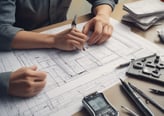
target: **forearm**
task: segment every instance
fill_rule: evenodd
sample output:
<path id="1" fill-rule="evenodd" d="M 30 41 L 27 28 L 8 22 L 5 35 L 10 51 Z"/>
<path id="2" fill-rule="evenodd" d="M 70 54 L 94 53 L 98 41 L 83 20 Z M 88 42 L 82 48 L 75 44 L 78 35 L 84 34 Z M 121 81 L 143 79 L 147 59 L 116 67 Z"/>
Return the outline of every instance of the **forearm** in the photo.
<path id="1" fill-rule="evenodd" d="M 26 31 L 20 31 L 16 33 L 16 35 L 13 40 L 11 44 L 11 48 L 14 49 L 27 49 L 42 48 L 52 48 L 52 44 L 54 43 L 54 35 L 42 34 L 34 32 Z"/>

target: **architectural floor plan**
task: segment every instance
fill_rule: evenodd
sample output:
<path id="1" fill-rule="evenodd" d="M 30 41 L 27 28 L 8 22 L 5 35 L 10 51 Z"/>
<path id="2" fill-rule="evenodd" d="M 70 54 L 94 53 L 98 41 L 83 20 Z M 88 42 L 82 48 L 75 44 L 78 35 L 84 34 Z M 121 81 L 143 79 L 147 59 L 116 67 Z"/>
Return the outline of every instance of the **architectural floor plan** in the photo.
<path id="1" fill-rule="evenodd" d="M 0 114 L 3 116 L 45 116 L 49 115 L 60 116 L 67 116 L 72 114 L 81 109 L 82 105 L 81 101 L 83 97 L 94 91 L 102 91 L 110 87 L 119 81 L 119 78 L 126 78 L 124 73 L 126 69 L 118 70 L 115 69 L 118 65 L 129 61 L 133 58 L 137 58 L 155 53 L 159 54 L 163 59 L 164 55 L 163 51 L 155 45 L 147 41 L 146 40 L 130 31 L 127 27 L 121 24 L 113 19 L 111 19 L 111 23 L 112 23 L 114 27 L 114 31 L 112 36 L 107 42 L 102 45 L 89 46 L 85 45 L 85 51 L 64 52 L 59 50 L 51 49 L 27 50 L 23 50 L 7 52 L 0 52 L 0 72 L 9 71 L 13 71 L 23 66 L 37 65 L 39 69 L 47 72 L 47 82 L 46 86 L 42 92 L 36 96 L 31 98 L 25 99 L 14 97 L 10 97 L 0 98 Z M 53 29 L 48 30 L 41 33 L 56 33 L 68 28 L 72 25 L 66 25 L 61 27 Z M 79 30 L 82 30 L 83 25 L 87 22 L 85 22 L 77 25 Z"/>

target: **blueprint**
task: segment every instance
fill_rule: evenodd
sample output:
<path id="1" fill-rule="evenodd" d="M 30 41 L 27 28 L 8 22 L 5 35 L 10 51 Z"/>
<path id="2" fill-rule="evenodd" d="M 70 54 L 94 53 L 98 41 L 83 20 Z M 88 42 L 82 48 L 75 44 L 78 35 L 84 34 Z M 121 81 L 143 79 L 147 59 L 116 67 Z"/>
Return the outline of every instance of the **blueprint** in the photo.
<path id="1" fill-rule="evenodd" d="M 107 42 L 102 45 L 89 46 L 85 45 L 85 51 L 66 52 L 54 49 L 23 50 L 19 50 L 8 52 L 0 52 L 0 72 L 9 71 L 13 71 L 23 66 L 37 65 L 39 69 L 47 72 L 47 82 L 46 86 L 42 92 L 36 96 L 29 98 L 22 98 L 7 96 L 9 97 L 0 97 L 0 115 L 5 116 L 68 116 L 78 111 L 83 107 L 81 102 L 82 98 L 90 93 L 97 91 L 103 91 L 106 89 L 119 82 L 119 78 L 125 78 L 125 74 L 126 68 L 119 70 L 115 69 L 118 65 L 126 62 L 133 58 L 137 58 L 155 53 L 159 54 L 164 59 L 164 53 L 162 49 L 130 31 L 127 27 L 121 24 L 113 19 L 109 22 L 111 22 L 114 27 L 114 31 L 112 36 Z M 43 32 L 41 33 L 45 33 L 54 34 L 63 30 L 72 27 L 69 24 L 64 26 L 52 29 Z M 86 22 L 79 24 L 78 23 L 77 28 L 82 31 L 82 28 Z"/>

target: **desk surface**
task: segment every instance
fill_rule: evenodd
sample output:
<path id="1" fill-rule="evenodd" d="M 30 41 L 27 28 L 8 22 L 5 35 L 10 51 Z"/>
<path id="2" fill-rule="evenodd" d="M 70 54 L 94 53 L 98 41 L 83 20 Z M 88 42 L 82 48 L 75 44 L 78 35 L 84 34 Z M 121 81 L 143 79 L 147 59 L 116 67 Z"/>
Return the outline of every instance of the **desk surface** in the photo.
<path id="1" fill-rule="evenodd" d="M 121 91 L 120 86 L 120 84 L 118 84 L 105 91 L 104 93 L 114 106 L 120 111 L 120 115 L 123 116 L 127 116 L 127 114 L 121 109 L 121 105 L 127 106 L 128 107 L 139 114 L 140 114 L 139 110 L 135 108 L 135 106 L 133 103 L 125 93 Z M 161 21 L 163 24 L 158 26 L 155 26 L 151 28 L 147 31 L 143 32 L 143 31 L 135 27 L 132 26 L 134 25 L 128 25 L 130 26 L 132 31 L 142 36 L 146 39 L 154 43 L 163 48 L 164 48 L 164 44 L 163 46 L 159 41 L 159 39 L 156 32 L 157 29 L 164 27 L 164 19 L 163 21 Z M 143 82 L 143 81 L 132 78 L 127 78 L 126 81 L 131 82 L 136 85 L 139 85 L 141 90 L 145 91 L 146 94 L 149 95 L 158 102 L 162 105 L 164 106 L 164 100 L 162 96 L 160 96 L 154 95 L 147 91 L 149 87 L 154 88 L 164 89 L 163 88 L 163 87 L 158 85 L 147 82 Z M 119 3 L 116 7 L 114 13 L 113 11 L 112 17 L 120 21 L 122 16 L 126 13 L 126 12 L 122 10 L 122 7 L 123 3 Z M 71 23 L 71 20 L 67 20 L 67 21 L 60 23 L 56 24 L 46 27 L 35 30 L 37 32 L 38 32 L 52 28 L 60 26 L 66 24 Z M 163 113 L 150 104 L 148 104 L 148 107 L 154 112 L 155 116 L 163 116 Z M 79 112 L 74 114 L 74 116 L 87 116 L 88 114 L 84 109 L 83 110 Z M 78 21 L 81 22 L 85 21 L 89 19 L 89 15 L 85 15 L 78 18 Z M 130 2 L 135 0 L 126 0 L 126 2 Z"/>
<path id="2" fill-rule="evenodd" d="M 110 88 L 104 92 L 104 93 L 113 105 L 119 110 L 120 114 L 120 116 L 127 116 L 127 114 L 121 109 L 121 105 L 127 106 L 129 108 L 141 115 L 138 109 L 136 109 L 134 104 L 133 103 L 127 95 L 125 95 L 125 93 L 121 91 L 120 84 L 118 84 Z M 163 48 L 164 48 L 164 45 L 159 42 L 159 40 L 158 36 L 156 32 L 157 29 L 164 28 L 164 20 L 161 21 L 162 25 L 156 26 L 153 27 L 146 31 L 143 31 L 133 26 L 134 25 L 128 25 L 130 26 L 132 31 L 140 35 L 146 39 L 154 43 Z M 126 81 L 133 83 L 133 84 L 138 86 L 139 84 L 140 89 L 142 89 L 148 95 L 159 103 L 163 106 L 164 106 L 164 100 L 162 96 L 160 96 L 154 95 L 149 92 L 148 91 L 149 87 L 154 88 L 164 89 L 163 88 L 163 87 L 158 85 L 147 82 L 143 82 L 143 81 L 132 78 L 127 78 Z M 126 2 L 120 3 L 117 5 L 112 15 L 112 17 L 119 21 L 121 21 L 122 16 L 123 16 L 126 12 L 122 10 L 122 7 L 123 3 L 134 1 L 135 0 L 126 0 Z M 155 115 L 156 116 L 163 116 L 163 113 L 156 108 L 150 104 L 148 104 L 148 107 L 152 110 Z M 86 109 L 82 109 L 82 111 L 75 114 L 73 115 L 76 116 L 86 116 L 89 114 L 84 110 Z"/>

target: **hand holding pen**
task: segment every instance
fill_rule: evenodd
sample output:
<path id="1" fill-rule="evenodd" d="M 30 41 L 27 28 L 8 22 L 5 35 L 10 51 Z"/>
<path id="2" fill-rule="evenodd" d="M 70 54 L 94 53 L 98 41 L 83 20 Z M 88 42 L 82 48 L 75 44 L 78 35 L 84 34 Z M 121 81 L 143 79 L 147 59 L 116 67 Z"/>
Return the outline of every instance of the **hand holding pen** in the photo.
<path id="1" fill-rule="evenodd" d="M 58 49 L 62 50 L 71 51 L 79 49 L 83 49 L 83 47 L 87 40 L 87 36 L 80 31 L 76 28 L 76 21 L 77 17 L 75 16 L 73 20 L 71 26 L 73 26 L 69 29 L 68 29 L 56 34 L 55 36 L 54 34 L 54 40 L 53 44 L 54 42 L 53 46 Z"/>
<path id="2" fill-rule="evenodd" d="M 79 32 L 77 29 L 76 24 L 77 26 L 77 15 L 75 15 L 73 19 L 72 24 L 71 23 L 72 30 L 76 30 L 74 31 Z M 77 49 L 80 49 L 85 50 L 84 46 L 83 48 L 84 45 L 80 47 L 79 45 L 75 44 L 75 46 L 73 46 Z"/>

